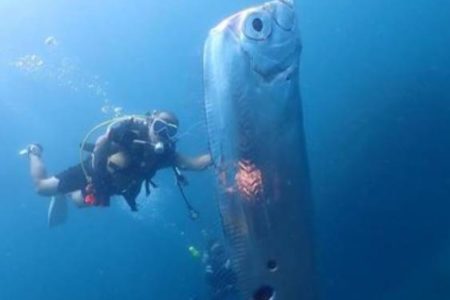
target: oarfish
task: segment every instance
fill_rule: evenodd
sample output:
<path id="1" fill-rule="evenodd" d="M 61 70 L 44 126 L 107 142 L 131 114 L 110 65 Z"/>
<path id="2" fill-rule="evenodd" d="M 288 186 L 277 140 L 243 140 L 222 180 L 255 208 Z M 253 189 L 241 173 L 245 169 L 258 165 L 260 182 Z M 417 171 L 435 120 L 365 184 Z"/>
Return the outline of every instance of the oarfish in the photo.
<path id="1" fill-rule="evenodd" d="M 301 44 L 293 0 L 276 0 L 240 12 L 226 19 L 210 31 L 204 50 L 204 72 L 205 106 L 210 151 L 215 165 L 218 203 L 227 244 L 230 250 L 231 267 L 237 276 L 237 284 L 240 294 L 239 299 L 262 299 L 305 300 L 317 299 L 316 291 L 312 221 L 312 201 L 310 193 L 310 182 L 304 132 L 302 106 L 299 88 L 299 63 Z"/>

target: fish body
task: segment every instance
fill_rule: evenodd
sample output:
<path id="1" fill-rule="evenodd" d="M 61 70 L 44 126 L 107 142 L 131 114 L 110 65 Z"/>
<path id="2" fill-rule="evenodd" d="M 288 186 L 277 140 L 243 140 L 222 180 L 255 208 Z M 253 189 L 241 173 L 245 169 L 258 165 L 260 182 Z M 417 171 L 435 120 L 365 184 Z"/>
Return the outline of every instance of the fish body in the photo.
<path id="1" fill-rule="evenodd" d="M 238 278 L 239 299 L 265 299 L 272 292 L 276 299 L 291 300 L 306 300 L 317 299 L 314 279 L 315 275 L 312 230 L 312 204 L 299 83 L 299 63 L 301 48 L 296 15 L 292 1 L 275 0 L 240 12 L 226 19 L 210 31 L 204 50 L 204 71 L 205 107 L 210 151 L 215 165 L 218 203 L 223 227 L 231 258 L 231 266 Z"/>

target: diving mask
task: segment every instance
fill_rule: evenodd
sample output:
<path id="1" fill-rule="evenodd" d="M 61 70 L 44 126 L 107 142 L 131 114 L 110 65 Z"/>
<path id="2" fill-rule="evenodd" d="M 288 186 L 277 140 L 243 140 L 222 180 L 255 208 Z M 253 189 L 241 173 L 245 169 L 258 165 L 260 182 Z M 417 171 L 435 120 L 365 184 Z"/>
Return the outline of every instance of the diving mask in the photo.
<path id="1" fill-rule="evenodd" d="M 174 124 L 166 122 L 163 119 L 157 118 L 153 120 L 152 127 L 155 134 L 161 137 L 167 137 L 171 139 L 173 139 L 176 135 L 178 131 L 178 126 Z"/>

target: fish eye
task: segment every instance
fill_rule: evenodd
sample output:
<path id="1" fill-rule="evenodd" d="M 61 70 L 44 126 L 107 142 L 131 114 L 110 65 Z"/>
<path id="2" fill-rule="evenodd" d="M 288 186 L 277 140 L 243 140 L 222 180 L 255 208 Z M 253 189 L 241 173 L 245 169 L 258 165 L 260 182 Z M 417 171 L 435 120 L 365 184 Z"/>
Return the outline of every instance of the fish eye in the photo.
<path id="1" fill-rule="evenodd" d="M 251 13 L 247 15 L 243 22 L 243 34 L 248 38 L 254 40 L 262 40 L 266 39 L 270 36 L 272 29 L 272 21 L 269 15 L 264 12 L 260 12 L 256 11 Z"/>
<path id="2" fill-rule="evenodd" d="M 256 30 L 257 32 L 261 32 L 263 28 L 263 23 L 261 19 L 260 18 L 256 18 L 254 19 L 253 20 L 252 25 L 255 31 Z"/>

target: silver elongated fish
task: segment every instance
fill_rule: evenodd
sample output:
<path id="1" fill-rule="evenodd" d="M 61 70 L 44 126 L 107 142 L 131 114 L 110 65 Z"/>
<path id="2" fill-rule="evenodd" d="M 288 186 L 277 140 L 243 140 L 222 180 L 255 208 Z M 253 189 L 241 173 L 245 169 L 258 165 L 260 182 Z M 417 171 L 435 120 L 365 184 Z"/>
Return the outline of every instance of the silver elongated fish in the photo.
<path id="1" fill-rule="evenodd" d="M 204 50 L 204 69 L 205 103 L 210 150 L 215 164 L 219 206 L 225 235 L 230 251 L 232 268 L 236 274 L 240 294 L 239 299 L 258 299 L 309 300 L 317 298 L 314 280 L 315 275 L 311 221 L 312 206 L 299 85 L 299 60 L 301 48 L 293 0 L 276 0 L 238 13 L 226 19 L 210 31 Z"/>

